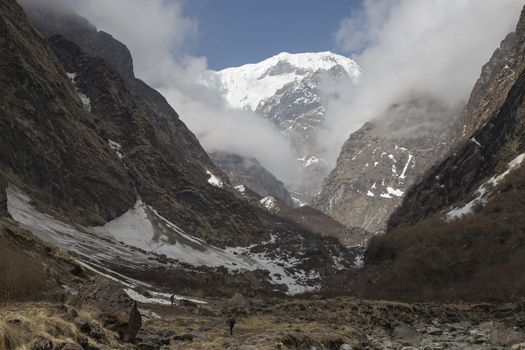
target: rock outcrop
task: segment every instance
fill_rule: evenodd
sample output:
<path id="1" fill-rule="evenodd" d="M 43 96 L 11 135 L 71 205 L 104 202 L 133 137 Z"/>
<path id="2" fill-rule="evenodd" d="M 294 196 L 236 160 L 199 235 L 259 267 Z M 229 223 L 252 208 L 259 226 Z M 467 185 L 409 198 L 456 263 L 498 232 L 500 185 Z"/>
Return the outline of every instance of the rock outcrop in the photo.
<path id="1" fill-rule="evenodd" d="M 262 197 L 273 196 L 283 201 L 290 206 L 294 206 L 294 202 L 290 194 L 284 186 L 284 184 L 265 168 L 254 158 L 248 158 L 233 154 L 218 152 L 210 154 L 213 161 L 228 177 L 232 185 L 238 189 L 242 190 L 242 186 L 247 187 L 254 191 Z"/>
<path id="2" fill-rule="evenodd" d="M 407 189 L 449 148 L 440 136 L 445 125 L 456 112 L 430 99 L 422 98 L 410 100 L 391 107 L 383 117 L 371 121 L 352 134 L 342 147 L 336 166 L 324 181 L 321 193 L 314 198 L 312 205 L 349 227 L 358 227 L 373 232 L 383 232 L 390 214 L 400 205 Z"/>

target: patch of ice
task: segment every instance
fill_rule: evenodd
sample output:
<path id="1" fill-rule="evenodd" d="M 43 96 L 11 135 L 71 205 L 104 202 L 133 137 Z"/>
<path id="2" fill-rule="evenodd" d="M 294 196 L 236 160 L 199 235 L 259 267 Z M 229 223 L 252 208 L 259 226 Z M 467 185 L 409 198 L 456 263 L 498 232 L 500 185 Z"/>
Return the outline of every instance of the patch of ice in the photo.
<path id="1" fill-rule="evenodd" d="M 219 178 L 214 175 L 208 170 L 207 169 L 206 174 L 210 176 L 208 180 L 208 183 L 216 187 L 221 188 L 223 187 L 223 183 Z"/>

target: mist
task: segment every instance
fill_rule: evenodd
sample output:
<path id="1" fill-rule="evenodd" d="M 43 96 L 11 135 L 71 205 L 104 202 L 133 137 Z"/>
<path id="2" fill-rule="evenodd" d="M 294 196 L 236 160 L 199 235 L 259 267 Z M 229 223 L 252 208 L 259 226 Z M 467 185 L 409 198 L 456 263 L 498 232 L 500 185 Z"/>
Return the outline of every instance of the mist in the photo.
<path id="1" fill-rule="evenodd" d="M 340 97 L 329 102 L 326 117 L 331 136 L 324 138 L 328 157 L 331 161 L 335 160 L 345 140 L 368 120 L 383 116 L 392 104 L 403 102 L 415 96 L 421 96 L 441 103 L 444 108 L 456 111 L 468 98 L 469 94 L 481 72 L 481 68 L 508 33 L 514 30 L 523 5 L 523 0 L 453 0 L 364 0 L 361 9 L 341 21 L 338 31 L 334 35 L 334 40 L 340 49 L 357 61 L 364 71 L 357 85 L 349 84 L 341 88 Z"/>
<path id="2" fill-rule="evenodd" d="M 291 181 L 296 175 L 296 161 L 290 143 L 271 122 L 259 117 L 252 112 L 235 110 L 228 106 L 218 91 L 206 87 L 199 83 L 199 79 L 208 69 L 205 57 L 196 57 L 191 55 L 191 50 L 199 36 L 199 25 L 196 20 L 183 16 L 183 1 L 175 0 L 48 0 L 19 0 L 23 6 L 43 6 L 56 11 L 74 12 L 86 18 L 100 30 L 109 33 L 128 47 L 133 57 L 135 75 L 162 93 L 208 152 L 222 151 L 257 158 L 261 164 L 283 181 Z"/>

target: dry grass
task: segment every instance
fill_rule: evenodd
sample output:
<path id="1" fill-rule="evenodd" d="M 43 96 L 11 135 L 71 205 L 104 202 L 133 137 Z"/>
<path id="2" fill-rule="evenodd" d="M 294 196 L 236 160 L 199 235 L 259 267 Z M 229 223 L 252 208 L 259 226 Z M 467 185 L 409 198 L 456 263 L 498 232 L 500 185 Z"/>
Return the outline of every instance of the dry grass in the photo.
<path id="1" fill-rule="evenodd" d="M 0 320 L 0 350 L 24 350 L 27 348 L 22 345 L 22 337 L 19 331 L 15 329 L 12 325 L 3 320 Z"/>
<path id="2" fill-rule="evenodd" d="M 74 342 L 79 333 L 77 327 L 72 323 L 57 315 L 52 305 L 35 303 L 26 303 L 22 304 L 13 304 L 8 307 L 4 307 L 1 311 L 0 320 L 4 325 L 9 325 L 8 330 L 10 334 L 17 334 L 18 343 L 25 343 L 26 345 L 37 336 L 42 336 L 54 342 Z"/>
<path id="3" fill-rule="evenodd" d="M 45 277 L 47 273 L 43 266 L 21 250 L 15 249 L 10 249 L 6 247 L 0 247 L 0 302 L 7 302 L 15 300 L 27 300 L 40 294 L 46 289 L 47 285 Z"/>
<path id="4" fill-rule="evenodd" d="M 12 303 L 0 308 L 0 350 L 9 350 L 11 349 L 22 350 L 30 349 L 32 343 L 36 337 L 41 336 L 52 341 L 55 346 L 62 344 L 76 343 L 78 338 L 81 333 L 77 326 L 71 320 L 67 318 L 62 305 L 39 302 L 27 302 L 25 303 Z M 89 341 L 92 346 L 103 349 L 128 349 L 128 345 L 120 343 L 117 334 L 106 329 L 104 329 L 106 337 L 101 344 L 98 340 L 90 339 Z M 81 309 L 77 311 L 80 318 L 89 322 L 90 325 L 103 329 L 97 319 L 98 312 L 87 309 Z"/>
<path id="5" fill-rule="evenodd" d="M 193 331 L 202 336 L 194 338 L 192 342 L 184 342 L 180 341 L 172 342 L 171 349 L 195 350 L 200 349 L 221 349 L 230 348 L 234 349 L 275 350 L 280 343 L 282 349 L 292 349 L 301 348 L 288 344 L 300 339 L 304 340 L 320 349 L 332 348 L 328 344 L 336 344 L 343 339 L 356 339 L 363 336 L 356 329 L 350 326 L 333 327 L 326 323 L 311 320 L 305 321 L 292 316 L 284 318 L 273 313 L 267 314 L 258 314 L 242 316 L 237 315 L 234 334 L 230 337 L 225 315 L 218 316 L 202 316 L 177 314 L 177 316 L 165 316 L 161 319 L 148 322 L 145 327 L 158 330 L 176 330 L 179 335 Z"/>

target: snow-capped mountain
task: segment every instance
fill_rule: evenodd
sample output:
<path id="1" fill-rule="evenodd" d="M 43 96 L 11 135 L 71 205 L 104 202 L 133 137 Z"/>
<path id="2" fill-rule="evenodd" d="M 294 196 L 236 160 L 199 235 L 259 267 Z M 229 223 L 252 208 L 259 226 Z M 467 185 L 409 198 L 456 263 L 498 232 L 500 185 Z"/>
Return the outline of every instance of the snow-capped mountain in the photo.
<path id="1" fill-rule="evenodd" d="M 254 111 L 260 116 L 273 122 L 284 135 L 289 138 L 296 154 L 297 162 L 298 176 L 293 183 L 286 183 L 287 188 L 299 202 L 308 202 L 321 188 L 322 180 L 333 166 L 323 159 L 322 151 L 319 146 L 318 138 L 324 136 L 325 107 L 330 96 L 337 93 L 336 84 L 348 79 L 355 84 L 362 73 L 357 63 L 349 58 L 329 52 L 303 53 L 296 54 L 282 53 L 255 64 L 249 64 L 238 67 L 229 68 L 216 72 L 210 71 L 202 79 L 206 86 L 215 88 L 221 93 L 231 107 Z M 328 92 L 327 86 L 331 87 Z"/>
<path id="2" fill-rule="evenodd" d="M 271 97 L 280 89 L 289 83 L 303 79 L 309 73 L 313 73 L 320 70 L 329 70 L 336 66 L 341 66 L 353 80 L 357 80 L 361 73 L 360 69 L 356 62 L 346 57 L 328 52 L 291 54 L 284 52 L 254 64 L 248 64 L 238 67 L 227 68 L 220 71 L 210 71 L 203 77 L 203 81 L 207 86 L 219 89 L 223 94 L 227 102 L 233 107 L 255 111 L 261 101 Z"/>

